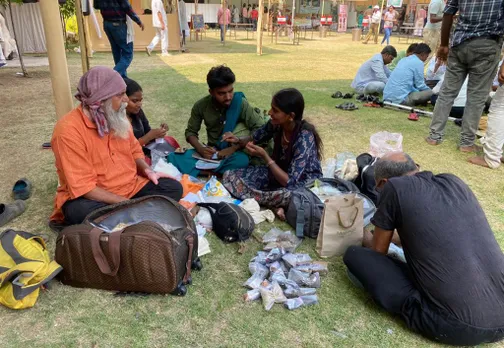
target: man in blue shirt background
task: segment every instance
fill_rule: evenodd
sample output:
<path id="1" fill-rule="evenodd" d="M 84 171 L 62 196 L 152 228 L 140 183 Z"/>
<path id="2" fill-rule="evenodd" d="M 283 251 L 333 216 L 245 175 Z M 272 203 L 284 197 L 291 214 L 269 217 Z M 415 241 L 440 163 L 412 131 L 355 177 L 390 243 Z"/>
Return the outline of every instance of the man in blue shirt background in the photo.
<path id="1" fill-rule="evenodd" d="M 103 25 L 104 31 L 108 37 L 112 52 L 115 65 L 114 70 L 118 72 L 122 77 L 127 77 L 127 70 L 133 59 L 133 42 L 128 42 L 128 33 L 127 20 L 126 16 L 130 17 L 143 31 L 144 25 L 138 16 L 133 10 L 128 0 L 96 0 L 94 3 L 94 8 L 100 11 L 103 18 Z"/>
<path id="2" fill-rule="evenodd" d="M 431 50 L 427 44 L 421 43 L 415 49 L 414 54 L 401 60 L 392 73 L 384 89 L 384 100 L 409 106 L 424 105 L 431 99 L 432 91 L 425 83 L 424 76 L 424 63 L 428 58 Z"/>
<path id="3" fill-rule="evenodd" d="M 397 50 L 392 46 L 387 46 L 382 50 L 381 54 L 376 54 L 362 65 L 359 69 L 356 76 L 351 85 L 351 86 L 357 93 L 369 95 L 372 94 L 382 94 L 391 72 L 386 66 L 392 62 L 397 56 Z"/>

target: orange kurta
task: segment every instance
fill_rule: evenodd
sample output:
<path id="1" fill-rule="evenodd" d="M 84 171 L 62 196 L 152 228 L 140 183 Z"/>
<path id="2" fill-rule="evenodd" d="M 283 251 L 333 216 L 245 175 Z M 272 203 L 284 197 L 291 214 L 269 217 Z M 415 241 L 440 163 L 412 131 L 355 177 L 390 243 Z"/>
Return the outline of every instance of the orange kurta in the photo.
<path id="1" fill-rule="evenodd" d="M 50 220 L 63 220 L 63 214 L 61 209 L 65 202 L 71 199 L 75 199 L 98 187 L 118 195 L 129 198 L 135 195 L 149 180 L 138 175 L 135 160 L 145 158 L 142 149 L 131 129 L 129 139 L 124 139 L 106 134 L 103 138 L 99 137 L 95 124 L 84 114 L 80 105 L 58 121 L 54 130 L 51 144 L 55 157 L 55 164 L 59 180 L 55 202 L 55 208 Z"/>

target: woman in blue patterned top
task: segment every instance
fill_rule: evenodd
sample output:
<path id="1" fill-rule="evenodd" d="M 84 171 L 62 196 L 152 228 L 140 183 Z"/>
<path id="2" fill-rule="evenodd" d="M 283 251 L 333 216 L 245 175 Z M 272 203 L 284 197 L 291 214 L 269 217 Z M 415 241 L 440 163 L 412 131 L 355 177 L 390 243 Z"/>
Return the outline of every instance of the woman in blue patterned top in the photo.
<path id="1" fill-rule="evenodd" d="M 301 93 L 296 89 L 291 88 L 279 91 L 273 97 L 269 114 L 271 118 L 263 127 L 259 129 L 250 137 L 238 138 L 231 133 L 223 134 L 223 140 L 232 143 L 238 143 L 248 151 L 249 155 L 260 157 L 267 164 L 263 166 L 251 167 L 226 172 L 222 182 L 232 195 L 240 199 L 254 198 L 260 205 L 272 208 L 280 208 L 277 212 L 279 216 L 283 218 L 283 208 L 288 205 L 292 191 L 303 186 L 311 180 L 322 177 L 321 163 L 322 151 L 322 141 L 314 126 L 303 119 L 304 99 Z M 272 139 L 274 140 L 274 149 L 271 157 L 261 145 L 266 143 Z"/>

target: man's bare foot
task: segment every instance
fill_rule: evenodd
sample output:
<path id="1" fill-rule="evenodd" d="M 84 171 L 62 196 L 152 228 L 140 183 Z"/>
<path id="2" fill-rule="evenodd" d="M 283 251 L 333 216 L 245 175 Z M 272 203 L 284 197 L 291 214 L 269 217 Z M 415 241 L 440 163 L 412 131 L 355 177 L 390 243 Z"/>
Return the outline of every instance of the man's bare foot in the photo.
<path id="1" fill-rule="evenodd" d="M 469 146 L 459 146 L 459 150 L 460 152 L 469 153 L 476 152 L 480 152 L 484 149 L 480 146 L 476 145 L 473 145 Z"/>
<path id="2" fill-rule="evenodd" d="M 275 213 L 278 218 L 282 221 L 286 221 L 286 219 L 285 212 L 283 208 L 279 208 L 277 209 L 276 209 Z"/>
<path id="3" fill-rule="evenodd" d="M 484 158 L 479 156 L 475 156 L 468 159 L 469 164 L 470 163 L 484 167 L 490 168 L 489 167 Z"/>
<path id="4" fill-rule="evenodd" d="M 442 142 L 439 140 L 435 140 L 430 138 L 430 137 L 426 137 L 428 138 L 425 138 L 425 141 L 430 145 L 431 145 L 435 146 L 440 144 Z"/>

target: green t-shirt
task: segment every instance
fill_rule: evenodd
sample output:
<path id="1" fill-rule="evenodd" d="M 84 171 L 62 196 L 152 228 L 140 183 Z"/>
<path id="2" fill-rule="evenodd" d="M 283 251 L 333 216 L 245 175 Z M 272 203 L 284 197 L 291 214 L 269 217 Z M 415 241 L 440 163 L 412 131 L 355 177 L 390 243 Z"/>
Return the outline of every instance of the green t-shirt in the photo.
<path id="1" fill-rule="evenodd" d="M 195 103 L 192 109 L 191 114 L 185 133 L 186 140 L 190 136 L 194 136 L 199 137 L 199 132 L 204 121 L 207 133 L 208 146 L 217 146 L 223 132 L 227 109 L 216 106 L 210 94 Z M 251 133 L 263 126 L 266 122 L 266 118 L 261 115 L 260 109 L 252 107 L 244 97 L 243 99 L 240 113 L 235 130 L 246 128 Z"/>
<path id="2" fill-rule="evenodd" d="M 406 57 L 406 51 L 400 51 L 397 53 L 397 57 L 388 65 L 389 70 L 393 71 L 397 65 L 400 60 Z"/>

